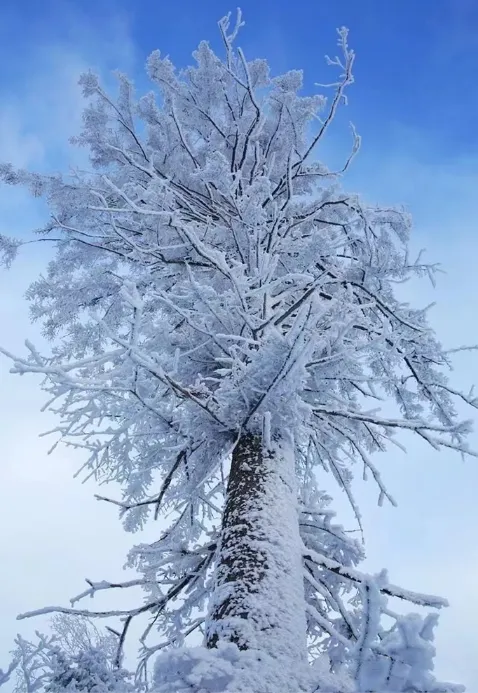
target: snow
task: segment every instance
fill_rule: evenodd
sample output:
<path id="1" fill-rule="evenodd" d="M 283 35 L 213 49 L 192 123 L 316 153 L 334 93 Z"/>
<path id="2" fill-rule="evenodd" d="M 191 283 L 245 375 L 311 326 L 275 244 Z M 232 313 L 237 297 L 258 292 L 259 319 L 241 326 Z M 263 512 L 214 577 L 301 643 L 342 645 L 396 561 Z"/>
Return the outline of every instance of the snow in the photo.
<path id="1" fill-rule="evenodd" d="M 398 616 L 386 600 L 400 599 L 430 608 L 442 608 L 446 601 L 393 586 L 385 575 L 366 575 L 356 567 L 365 554 L 326 509 L 333 499 L 321 489 L 331 480 L 347 496 L 361 530 L 360 510 L 351 489 L 357 460 L 377 486 L 380 501 L 395 502 L 371 457 L 386 450 L 402 430 L 412 433 L 437 450 L 445 447 L 467 455 L 470 422 L 460 420 L 454 407 L 457 399 L 477 408 L 475 397 L 452 388 L 444 374 L 451 361 L 428 325 L 426 312 L 399 300 L 394 286 L 414 276 L 432 276 L 435 268 L 409 259 L 410 219 L 399 210 L 374 208 L 341 188 L 340 171 L 331 171 L 313 156 L 345 98 L 355 60 L 344 28 L 338 31 L 339 56 L 328 60 L 338 72 L 331 99 L 301 95 L 302 73 L 296 70 L 271 79 L 266 60 L 248 60 L 233 43 L 242 21 L 240 12 L 234 27 L 227 17 L 220 24 L 226 54 L 223 60 L 203 41 L 194 54 L 196 65 L 180 72 L 156 50 L 146 64 L 153 91 L 137 100 L 129 78 L 118 74 L 118 96 L 109 97 L 91 72 L 81 80 L 87 102 L 82 133 L 73 143 L 90 150 L 91 170 L 50 177 L 0 166 L 0 179 L 45 197 L 52 215 L 40 233 L 56 245 L 56 256 L 27 292 L 33 318 L 40 321 L 53 346 L 45 356 L 27 342 L 25 355 L 9 355 L 15 373 L 43 373 L 49 408 L 59 417 L 54 440 L 77 448 L 84 456 L 84 472 L 121 490 L 121 499 L 101 497 L 118 506 L 126 531 L 139 532 L 149 521 L 162 520 L 156 541 L 133 546 L 128 560 L 139 572 L 138 582 L 92 581 L 82 597 L 142 585 L 146 600 L 127 611 L 53 607 L 38 610 L 119 618 L 119 656 L 131 621 L 146 615 L 149 620 L 141 638 L 141 671 L 163 650 L 154 674 L 162 690 L 232 690 L 256 693 L 357 689 L 378 684 L 385 691 L 457 691 L 450 685 L 436 683 L 431 673 L 433 617 Z M 242 478 L 256 475 L 256 485 L 240 487 L 231 506 L 234 455 L 246 439 L 258 440 L 258 454 L 244 463 Z M 3 261 L 9 265 L 21 244 L 0 236 Z M 188 649 L 191 639 L 205 633 L 217 650 Z M 357 134 L 344 171 L 359 150 Z"/>
<path id="2" fill-rule="evenodd" d="M 256 494 L 226 509 L 224 524 L 218 556 L 218 567 L 206 625 L 208 637 L 228 642 L 232 640 L 266 656 L 274 672 L 271 683 L 263 686 L 264 693 L 280 690 L 286 693 L 296 693 L 306 679 L 306 627 L 304 593 L 302 575 L 302 557 L 297 508 L 297 492 L 292 441 L 281 440 L 262 453 L 262 461 L 254 459 L 257 454 L 253 438 L 238 460 L 233 460 L 233 464 L 241 465 L 240 474 L 244 471 L 243 461 L 248 461 L 252 471 L 246 470 L 246 482 L 231 475 L 234 484 L 248 483 L 250 477 L 256 484 Z M 290 670 L 295 670 L 297 676 L 291 680 Z"/>

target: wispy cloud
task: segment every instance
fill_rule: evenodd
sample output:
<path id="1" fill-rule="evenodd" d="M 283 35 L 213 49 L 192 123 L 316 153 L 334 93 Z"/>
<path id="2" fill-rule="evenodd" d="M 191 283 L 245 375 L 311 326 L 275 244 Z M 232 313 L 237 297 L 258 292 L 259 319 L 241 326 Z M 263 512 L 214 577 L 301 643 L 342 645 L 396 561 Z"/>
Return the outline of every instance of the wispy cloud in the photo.
<path id="1" fill-rule="evenodd" d="M 50 167 L 71 152 L 68 143 L 69 137 L 80 129 L 84 103 L 78 83 L 79 75 L 89 69 L 97 70 L 105 81 L 111 81 L 111 73 L 113 69 L 133 70 L 135 63 L 135 49 L 129 36 L 126 18 L 121 14 L 112 14 L 108 26 L 109 30 L 107 36 L 95 28 L 95 24 L 77 8 L 71 7 L 61 15 L 64 38 L 52 37 L 39 26 L 37 30 L 43 38 L 32 46 L 19 67 L 20 78 L 14 82 L 0 83 L 0 158 L 22 166 L 43 164 Z"/>

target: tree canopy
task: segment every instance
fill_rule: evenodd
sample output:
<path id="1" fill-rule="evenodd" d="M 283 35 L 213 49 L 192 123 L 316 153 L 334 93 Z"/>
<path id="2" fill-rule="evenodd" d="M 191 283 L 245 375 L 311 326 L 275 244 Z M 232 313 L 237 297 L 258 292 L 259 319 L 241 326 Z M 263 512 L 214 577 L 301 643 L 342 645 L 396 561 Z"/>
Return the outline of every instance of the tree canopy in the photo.
<path id="1" fill-rule="evenodd" d="M 195 65 L 180 72 L 156 50 L 146 64 L 153 91 L 137 99 L 131 79 L 119 73 L 117 96 L 110 97 L 92 72 L 80 79 L 87 102 L 82 133 L 72 141 L 89 152 L 90 168 L 61 175 L 39 175 L 2 165 L 0 175 L 5 183 L 24 186 L 47 200 L 51 217 L 38 233 L 56 246 L 45 275 L 33 281 L 28 293 L 33 318 L 41 321 L 52 351 L 44 356 L 30 343 L 27 357 L 11 356 L 15 373 L 43 373 L 49 408 L 58 415 L 57 440 L 87 453 L 84 470 L 99 481 L 120 483 L 122 498 L 101 498 L 118 506 L 126 530 L 135 532 L 158 519 L 158 540 L 132 548 L 128 563 L 138 569 L 139 578 L 123 583 L 92 580 L 70 608 L 52 607 L 65 613 L 121 619 L 115 665 L 119 666 L 131 622 L 143 613 L 150 617 L 142 638 L 138 681 L 145 679 L 149 657 L 163 651 L 155 666 L 154 685 L 157 691 L 423 691 L 457 691 L 461 688 L 435 682 L 432 672 L 434 616 L 401 616 L 386 605 L 389 597 L 439 609 L 445 600 L 404 590 L 390 583 L 385 572 L 373 577 L 357 569 L 365 550 L 334 520 L 326 473 L 348 497 L 360 527 L 360 513 L 351 483 L 358 462 L 378 486 L 379 502 L 394 501 L 371 457 L 396 442 L 399 431 L 410 431 L 436 449 L 445 447 L 467 455 L 470 423 L 459 419 L 454 402 L 461 399 L 476 408 L 478 400 L 451 387 L 445 374 L 451 363 L 427 321 L 427 310 L 403 303 L 395 287 L 413 276 L 433 277 L 435 267 L 409 257 L 410 218 L 402 210 L 371 206 L 343 189 L 341 178 L 361 143 L 354 130 L 351 152 L 341 171 L 331 171 L 320 159 L 320 147 L 352 81 L 353 56 L 346 28 L 338 31 L 339 56 L 327 61 L 336 74 L 331 97 L 302 94 L 303 78 L 299 70 L 272 77 L 266 60 L 248 60 L 235 43 L 242 21 L 240 12 L 233 26 L 228 16 L 219 22 L 224 58 L 203 41 L 194 53 Z M 89 611 L 76 603 L 85 596 L 142 585 L 146 600 L 131 610 Z M 304 629 L 303 661 L 292 673 L 286 651 L 299 647 Z M 0 245 L 9 264 L 20 244 L 4 238 Z M 241 541 L 241 563 L 231 554 Z M 261 616 L 251 618 L 251 603 Z M 267 628 L 257 626 L 266 613 Z"/>

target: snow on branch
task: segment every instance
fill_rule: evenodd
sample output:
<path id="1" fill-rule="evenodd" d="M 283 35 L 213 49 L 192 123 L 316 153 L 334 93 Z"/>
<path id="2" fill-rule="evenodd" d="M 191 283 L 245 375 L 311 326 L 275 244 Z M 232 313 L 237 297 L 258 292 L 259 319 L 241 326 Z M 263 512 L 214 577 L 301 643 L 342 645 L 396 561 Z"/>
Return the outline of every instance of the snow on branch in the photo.
<path id="1" fill-rule="evenodd" d="M 398 444 L 403 430 L 435 448 L 477 456 L 468 446 L 469 421 L 460 419 L 457 404 L 478 408 L 478 398 L 449 384 L 450 352 L 444 349 L 429 326 L 426 308 L 402 302 L 395 285 L 415 276 L 435 277 L 436 265 L 409 261 L 410 218 L 400 209 L 374 207 L 343 189 L 340 174 L 318 160 L 319 148 L 353 84 L 354 53 L 349 47 L 347 29 L 338 29 L 339 55 L 327 61 L 338 74 L 329 103 L 321 93 L 303 94 L 303 73 L 293 70 L 273 78 L 266 60 L 249 60 L 235 42 L 243 21 L 239 11 L 234 25 L 229 16 L 218 23 L 226 57 L 217 56 L 205 41 L 195 50 L 194 65 L 180 72 L 157 50 L 146 63 L 152 91 L 137 98 L 127 77 L 118 74 L 118 96 L 109 96 L 91 72 L 81 78 L 86 103 L 82 132 L 73 142 L 90 152 L 90 170 L 72 170 L 69 175 L 42 176 L 0 165 L 0 181 L 24 187 L 46 199 L 51 216 L 39 233 L 39 240 L 51 242 L 56 252 L 44 275 L 32 282 L 27 294 L 32 314 L 53 346 L 45 356 L 28 342 L 26 356 L 1 352 L 12 361 L 12 372 L 43 374 L 48 408 L 56 415 L 55 441 L 83 451 L 85 475 L 121 486 L 121 500 L 101 498 L 118 508 L 127 531 L 138 531 L 151 519 L 163 523 L 159 541 L 132 550 L 129 563 L 141 572 L 137 581 L 92 582 L 76 600 L 102 592 L 142 585 L 147 601 L 131 610 L 88 610 L 53 607 L 21 615 L 60 613 L 119 619 L 121 648 L 133 618 L 146 613 L 150 618 L 142 639 L 145 656 L 200 631 L 211 589 L 232 454 L 241 435 L 257 436 L 268 446 L 287 434 L 292 441 L 301 501 L 299 524 L 304 546 L 304 576 L 310 645 L 318 662 L 327 636 L 333 643 L 329 652 L 354 646 L 355 677 L 365 676 L 368 658 L 377 655 L 379 634 L 367 636 L 365 621 L 384 595 L 439 609 L 446 602 L 383 583 L 379 588 L 355 567 L 364 555 L 330 520 L 321 503 L 309 503 L 324 469 L 347 496 L 360 526 L 360 509 L 352 491 L 356 460 L 378 485 L 379 501 L 395 502 L 371 456 Z M 8 265 L 20 244 L 0 236 L 0 254 Z M 360 615 L 345 600 L 351 585 L 359 588 Z M 360 138 L 353 128 L 353 145 L 343 173 L 359 149 Z M 417 646 L 425 646 L 415 624 L 412 628 Z M 155 631 L 160 642 L 145 641 Z"/>

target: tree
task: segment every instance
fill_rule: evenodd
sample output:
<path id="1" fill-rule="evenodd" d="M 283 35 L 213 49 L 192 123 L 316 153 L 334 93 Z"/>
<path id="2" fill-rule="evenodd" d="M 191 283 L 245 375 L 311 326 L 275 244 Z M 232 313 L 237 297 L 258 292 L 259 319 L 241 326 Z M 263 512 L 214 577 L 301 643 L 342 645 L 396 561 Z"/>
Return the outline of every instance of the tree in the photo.
<path id="1" fill-rule="evenodd" d="M 89 151 L 91 169 L 49 176 L 1 167 L 3 182 L 27 187 L 48 201 L 51 216 L 39 235 L 56 246 L 46 276 L 34 281 L 28 292 L 33 318 L 41 321 L 53 348 L 44 357 L 29 343 L 27 357 L 12 356 L 15 373 L 43 373 L 50 407 L 58 416 L 57 439 L 89 453 L 85 468 L 100 481 L 121 483 L 123 499 L 101 498 L 118 506 L 127 531 L 137 531 L 150 519 L 169 523 L 155 543 L 133 547 L 128 561 L 139 570 L 140 578 L 122 583 L 88 581 L 88 589 L 61 612 L 122 619 L 119 658 L 132 620 L 143 614 L 150 615 L 142 644 L 140 673 L 144 674 L 151 656 L 164 650 L 155 665 L 154 684 L 158 691 L 260 691 L 365 690 L 377 661 L 385 685 L 402 685 L 402 691 L 433 681 L 412 670 L 397 632 L 414 627 L 415 645 L 422 652 L 418 622 L 397 616 L 383 602 L 384 595 L 439 609 L 445 601 L 407 591 L 356 569 L 363 556 L 362 546 L 333 521 L 323 475 L 330 473 L 360 519 L 351 484 L 356 461 L 377 483 L 380 503 L 393 500 L 370 456 L 394 443 L 396 432 L 408 431 L 437 449 L 445 447 L 466 454 L 470 422 L 458 420 L 454 402 L 459 398 L 476 408 L 477 400 L 450 387 L 443 372 L 451 363 L 427 322 L 426 310 L 400 302 L 394 285 L 416 275 L 433 277 L 435 267 L 408 258 L 410 220 L 403 211 L 369 206 L 343 190 L 339 180 L 360 146 L 354 130 L 352 151 L 341 172 L 333 172 L 317 159 L 319 148 L 352 82 L 353 57 L 344 28 L 337 33 L 341 55 L 327 62 L 340 73 L 330 98 L 300 95 L 303 74 L 297 70 L 272 78 L 266 60 L 247 60 L 235 41 L 242 23 L 240 12 L 233 28 L 228 16 L 218 23 L 226 56 L 221 60 L 204 41 L 194 54 L 196 65 L 178 73 L 169 59 L 154 51 L 147 63 L 154 90 L 137 100 L 130 79 L 119 73 L 117 98 L 110 97 L 91 72 L 80 79 L 87 104 L 82 133 L 73 142 Z M 78 598 L 142 584 L 147 600 L 131 610 L 89 611 L 74 607 Z M 10 262 L 19 244 L 3 238 L 5 261 Z M 395 402 L 395 413 L 389 417 L 380 409 L 382 400 Z M 429 670 L 428 651 L 416 660 L 423 671 Z M 204 639 L 201 647 L 187 648 L 198 633 Z M 384 618 L 396 623 L 389 632 L 382 624 Z M 438 684 L 434 690 L 453 691 L 452 686 Z"/>
<path id="2" fill-rule="evenodd" d="M 117 637 L 111 633 L 101 633 L 94 624 L 84 618 L 61 614 L 56 614 L 51 622 L 52 635 L 48 636 L 37 632 L 35 643 L 17 636 L 10 666 L 5 676 L 0 675 L 0 686 L 6 683 L 15 671 L 16 677 L 14 693 L 58 693 L 67 690 L 73 693 L 84 691 L 99 693 L 114 691 L 118 693 L 131 693 L 135 689 L 130 682 L 131 675 L 121 667 L 121 663 L 116 661 Z"/>

